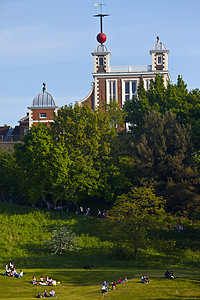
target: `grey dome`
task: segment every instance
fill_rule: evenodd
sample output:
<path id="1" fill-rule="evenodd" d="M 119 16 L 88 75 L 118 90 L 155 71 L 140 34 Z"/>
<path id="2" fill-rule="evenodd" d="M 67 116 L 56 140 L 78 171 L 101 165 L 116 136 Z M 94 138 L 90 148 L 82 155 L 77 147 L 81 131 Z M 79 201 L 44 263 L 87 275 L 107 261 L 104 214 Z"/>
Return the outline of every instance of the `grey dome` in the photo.
<path id="1" fill-rule="evenodd" d="M 50 107 L 54 108 L 57 107 L 56 103 L 53 97 L 46 91 L 46 86 L 45 88 L 46 84 L 44 82 L 43 84 L 43 92 L 37 95 L 33 100 L 31 108 L 32 107 L 37 107 L 52 108 Z"/>
<path id="2" fill-rule="evenodd" d="M 34 98 L 32 103 L 32 107 L 55 107 L 57 106 L 54 99 L 48 92 L 45 91 L 39 94 Z"/>
<path id="3" fill-rule="evenodd" d="M 99 45 L 95 48 L 94 53 L 97 53 L 108 52 L 107 47 L 104 45 Z"/>
<path id="4" fill-rule="evenodd" d="M 154 51 L 152 52 L 156 51 L 163 52 L 161 51 L 167 52 L 168 51 L 165 46 L 161 41 L 160 43 L 160 38 L 161 37 L 157 36 L 157 41 L 154 45 L 151 51 L 149 52 Z"/>
<path id="5" fill-rule="evenodd" d="M 155 43 L 152 49 L 153 50 L 167 50 L 165 46 L 162 42 L 158 41 L 159 42 Z"/>

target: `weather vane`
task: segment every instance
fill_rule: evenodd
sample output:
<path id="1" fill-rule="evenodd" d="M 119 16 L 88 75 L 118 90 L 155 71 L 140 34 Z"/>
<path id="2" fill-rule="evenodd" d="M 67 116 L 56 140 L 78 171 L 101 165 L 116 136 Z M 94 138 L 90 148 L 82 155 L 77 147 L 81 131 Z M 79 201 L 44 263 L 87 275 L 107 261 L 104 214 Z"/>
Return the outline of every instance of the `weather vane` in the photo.
<path id="1" fill-rule="evenodd" d="M 107 37 L 106 36 L 103 32 L 103 17 L 108 16 L 110 15 L 108 14 L 103 14 L 102 12 L 102 8 L 104 4 L 100 3 L 102 4 L 95 3 L 95 6 L 100 6 L 100 12 L 101 10 L 100 14 L 94 15 L 94 17 L 99 17 L 100 19 L 100 32 L 97 36 L 97 41 L 102 44 L 106 41 Z"/>

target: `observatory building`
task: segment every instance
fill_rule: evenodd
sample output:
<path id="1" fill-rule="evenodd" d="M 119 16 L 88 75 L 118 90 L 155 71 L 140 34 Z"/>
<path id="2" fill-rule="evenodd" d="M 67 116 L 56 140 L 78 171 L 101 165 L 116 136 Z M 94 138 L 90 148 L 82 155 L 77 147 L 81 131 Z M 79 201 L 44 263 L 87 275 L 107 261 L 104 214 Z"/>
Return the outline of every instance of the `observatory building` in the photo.
<path id="1" fill-rule="evenodd" d="M 165 45 L 161 42 L 159 37 L 157 37 L 157 42 L 155 43 L 150 51 L 151 59 L 151 65 L 121 66 L 110 66 L 110 58 L 111 54 L 104 44 L 106 41 L 106 35 L 102 31 L 102 18 L 109 15 L 101 14 L 95 16 L 100 18 L 101 32 L 97 36 L 97 40 L 99 44 L 91 54 L 92 54 L 94 61 L 93 81 L 91 90 L 87 97 L 80 101 L 79 104 L 88 104 L 93 109 L 100 107 L 105 103 L 109 104 L 110 99 L 116 100 L 121 107 L 123 107 L 124 103 L 134 97 L 137 93 L 138 86 L 143 80 L 145 89 L 148 90 L 149 88 L 150 81 L 154 79 L 157 73 L 161 74 L 164 80 L 164 84 L 167 85 L 167 83 L 170 79 L 170 74 L 168 70 L 168 58 L 169 50 L 166 49 Z"/>

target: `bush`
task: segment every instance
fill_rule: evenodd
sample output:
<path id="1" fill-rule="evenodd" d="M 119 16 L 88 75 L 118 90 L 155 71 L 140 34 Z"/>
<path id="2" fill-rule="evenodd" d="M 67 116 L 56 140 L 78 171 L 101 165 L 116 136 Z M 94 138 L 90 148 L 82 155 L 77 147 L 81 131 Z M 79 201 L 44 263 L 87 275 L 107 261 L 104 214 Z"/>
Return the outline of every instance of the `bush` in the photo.
<path id="1" fill-rule="evenodd" d="M 71 228 L 67 226 L 59 226 L 61 227 L 56 227 L 53 231 L 51 239 L 48 241 L 47 242 L 49 245 L 54 255 L 55 254 L 62 254 L 68 252 L 78 251 L 81 248 L 79 247 L 78 246 L 78 241 L 77 237 L 74 232 L 72 232 Z"/>

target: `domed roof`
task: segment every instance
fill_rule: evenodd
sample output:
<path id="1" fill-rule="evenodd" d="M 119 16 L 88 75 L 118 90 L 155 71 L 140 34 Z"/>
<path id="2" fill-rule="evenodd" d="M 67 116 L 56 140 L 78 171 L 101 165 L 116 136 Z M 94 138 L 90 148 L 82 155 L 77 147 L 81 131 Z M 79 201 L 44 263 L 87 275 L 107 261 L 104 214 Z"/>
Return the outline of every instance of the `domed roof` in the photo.
<path id="1" fill-rule="evenodd" d="M 107 47 L 106 46 L 102 44 L 103 45 L 99 45 L 95 48 L 94 53 L 97 53 L 108 52 Z"/>
<path id="2" fill-rule="evenodd" d="M 167 51 L 166 47 L 165 46 L 162 42 L 158 41 L 160 40 L 160 37 L 157 37 L 157 41 L 154 45 L 152 49 L 154 52 L 154 50 L 157 51 Z"/>
<path id="3" fill-rule="evenodd" d="M 46 90 L 46 85 L 47 84 L 43 83 L 43 92 L 37 95 L 33 100 L 31 107 L 34 108 L 38 107 L 43 108 L 53 108 L 57 107 L 56 103 L 54 99 Z"/>

